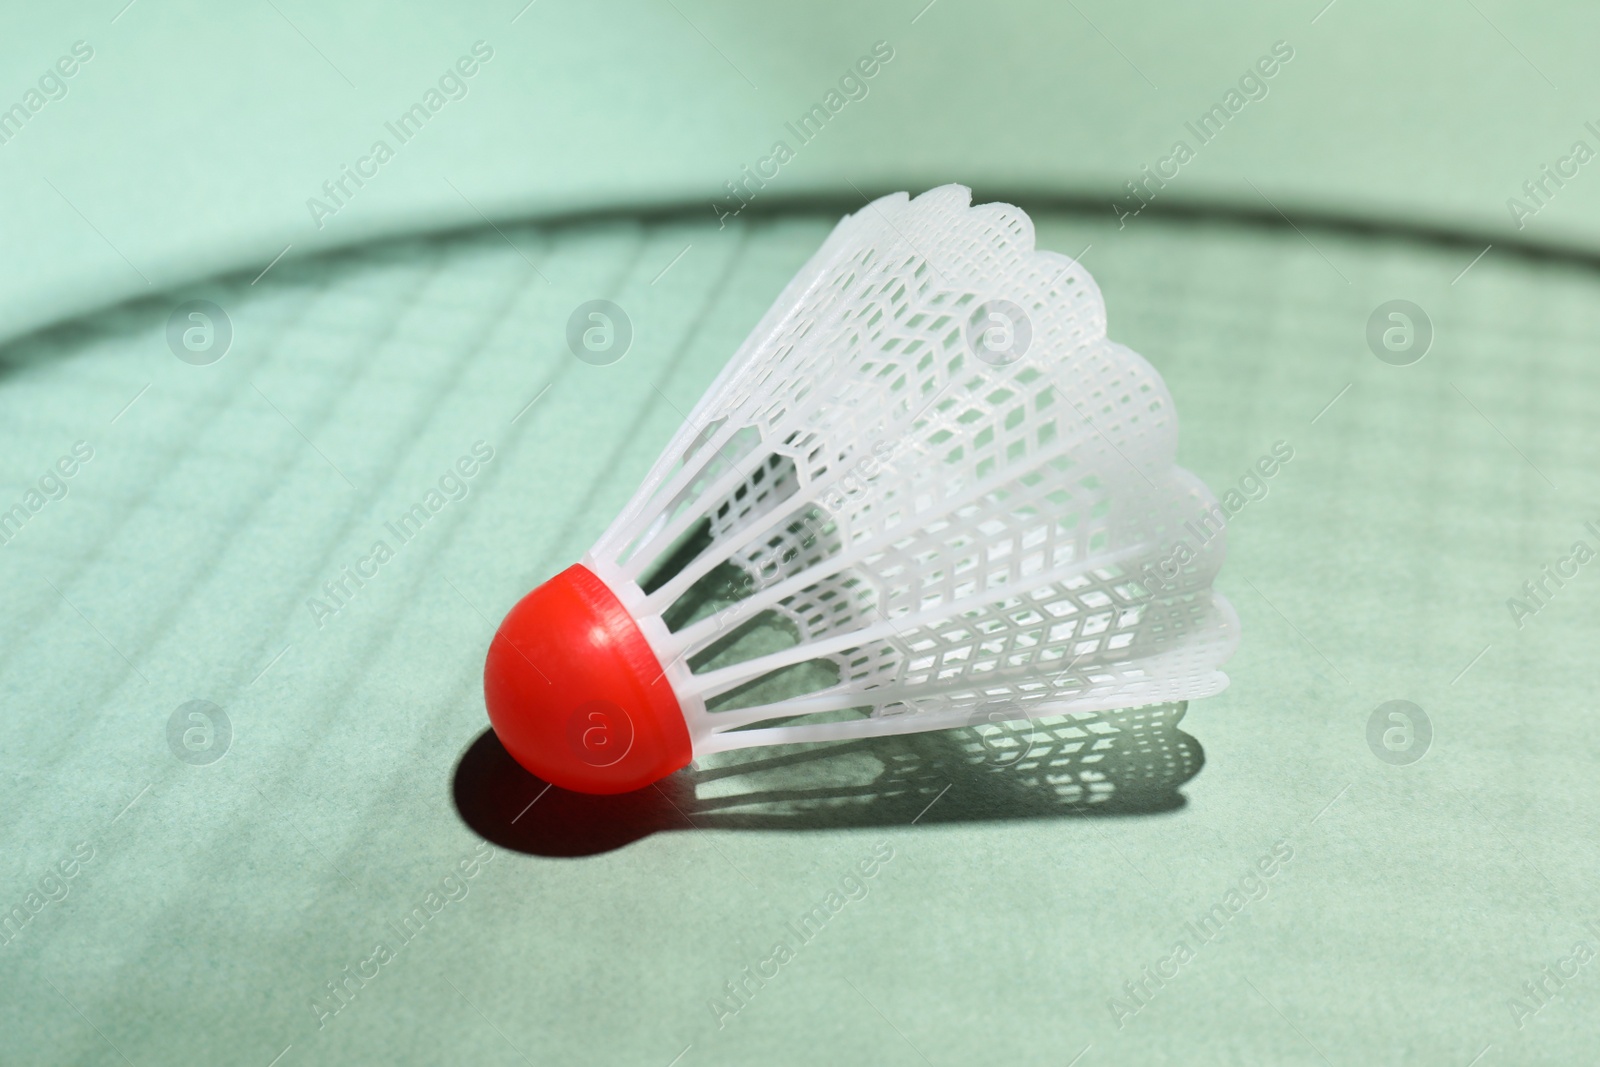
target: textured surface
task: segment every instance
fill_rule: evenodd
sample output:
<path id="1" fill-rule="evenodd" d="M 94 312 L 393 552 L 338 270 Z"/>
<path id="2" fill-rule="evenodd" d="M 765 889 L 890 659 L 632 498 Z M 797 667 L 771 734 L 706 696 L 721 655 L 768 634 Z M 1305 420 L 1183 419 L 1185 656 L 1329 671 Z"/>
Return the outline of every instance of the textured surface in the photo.
<path id="1" fill-rule="evenodd" d="M 1504 0 L 1398 5 L 1260 0 L 1201 3 L 1021 0 L 999 5 L 922 0 L 807 0 L 773 7 L 728 0 L 602 0 L 582 4 L 473 0 L 409 9 L 401 19 L 381 0 L 282 0 L 221 10 L 207 0 L 16 6 L 0 15 L 0 103 L 9 108 L 76 39 L 95 55 L 0 151 L 0 233 L 11 253 L 0 259 L 0 337 L 125 295 L 143 295 L 227 269 L 256 273 L 289 245 L 288 260 L 398 233 L 528 215 L 691 202 L 701 217 L 740 210 L 735 184 L 762 209 L 785 197 L 926 188 L 951 181 L 995 189 L 1078 195 L 1097 212 L 1137 211 L 1141 200 L 1125 183 L 1140 182 L 1163 203 L 1226 204 L 1276 219 L 1278 209 L 1471 230 L 1500 245 L 1525 238 L 1593 249 L 1600 240 L 1600 184 L 1586 167 L 1521 230 L 1506 201 L 1561 158 L 1599 117 L 1600 69 L 1592 60 L 1600 9 L 1585 0 Z M 439 87 L 449 92 L 423 132 L 403 142 L 385 127 Z M 461 87 L 441 86 L 441 75 L 479 43 L 494 52 Z M 1236 112 L 1220 136 L 1190 133 L 1221 102 Z M 373 179 L 331 198 L 325 188 L 355 167 Z M 836 111 L 821 132 L 798 129 L 821 103 Z M 893 58 L 852 82 L 859 61 L 889 52 Z M 368 153 L 379 138 L 397 154 L 377 169 Z M 1173 167 L 1174 143 L 1182 140 L 1194 157 Z M 1262 59 L 1275 74 L 1249 84 Z"/>
<path id="2" fill-rule="evenodd" d="M 1041 246 L 1081 258 L 1105 291 L 1113 333 L 1161 370 L 1183 419 L 1178 459 L 1219 492 L 1245 487 L 1218 587 L 1237 605 L 1246 633 L 1223 694 L 1191 704 L 1181 723 L 1094 717 L 1026 742 L 993 729 L 865 742 L 825 760 L 790 751 L 746 753 L 610 807 L 540 790 L 486 743 L 477 672 L 493 619 L 600 535 L 722 364 L 841 213 L 736 224 L 610 222 L 472 234 L 300 262 L 114 311 L 9 346 L 0 362 L 0 437 L 10 507 L 81 440 L 94 452 L 1 550 L 0 906 L 28 916 L 0 949 L 0 1030 L 7 1062 L 169 1063 L 525 1062 L 717 1063 L 842 1061 L 1041 1064 L 1202 1060 L 1287 1063 L 1462 1062 L 1576 1062 L 1599 1055 L 1600 976 L 1591 962 L 1519 1029 L 1508 1001 L 1586 937 L 1595 846 L 1595 577 L 1586 565 L 1517 626 L 1505 602 L 1592 533 L 1600 280 L 1584 269 L 1492 253 L 1456 280 L 1478 249 L 1420 247 L 1379 237 L 1135 219 L 1125 228 L 1034 211 Z M 562 335 L 572 309 L 596 296 L 621 303 L 636 327 L 632 351 L 608 368 L 572 359 Z M 1428 357 L 1402 368 L 1376 360 L 1364 340 L 1370 312 L 1393 297 L 1422 304 L 1437 331 Z M 175 360 L 164 335 L 175 302 L 211 298 L 231 317 L 232 350 L 210 367 Z M 1409 767 L 1380 761 L 1366 739 L 1372 710 L 1389 699 L 1414 700 L 1432 719 L 1431 750 Z M 710 1007 L 831 891 L 845 903 L 736 1011 Z M 306 605 L 383 538 L 393 553 L 343 607 L 319 618 Z M 320 1029 L 313 1004 L 346 969 L 371 976 Z M 1063 768 L 1047 790 L 1010 767 L 1032 743 Z M 385 527 L 436 489 L 442 503 L 403 544 Z M 478 440 L 494 452 L 458 492 L 444 480 Z M 230 737 L 219 761 L 222 732 L 181 707 L 197 699 L 225 708 Z M 1245 479 L 1280 440 L 1294 455 L 1272 478 Z M 1174 975 L 1137 1004 L 1124 989 L 1148 968 Z"/>

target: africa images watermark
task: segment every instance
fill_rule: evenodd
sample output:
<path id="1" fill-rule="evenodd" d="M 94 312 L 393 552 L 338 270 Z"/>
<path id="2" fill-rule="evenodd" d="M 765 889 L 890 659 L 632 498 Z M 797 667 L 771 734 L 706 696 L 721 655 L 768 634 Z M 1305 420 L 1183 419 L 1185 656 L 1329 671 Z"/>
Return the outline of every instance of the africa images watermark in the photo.
<path id="1" fill-rule="evenodd" d="M 1424 710 L 1414 702 L 1402 699 L 1393 699 L 1380 704 L 1369 716 L 1366 726 L 1366 738 L 1369 748 L 1378 759 L 1392 766 L 1406 766 L 1416 762 L 1425 756 L 1431 746 L 1433 731 L 1431 720 Z"/>
<path id="2" fill-rule="evenodd" d="M 1169 982 L 1177 979 L 1182 969 L 1196 957 L 1197 948 L 1221 937 L 1233 919 L 1269 894 L 1269 882 L 1294 858 L 1294 849 L 1287 840 L 1279 840 L 1257 859 L 1251 868 L 1195 921 L 1185 922 L 1181 937 L 1176 939 L 1168 953 L 1151 964 L 1144 966 L 1136 978 L 1124 982 L 1121 996 L 1108 997 L 1107 1006 L 1119 1030 L 1153 1001 Z"/>
<path id="3" fill-rule="evenodd" d="M 460 859 L 450 872 L 442 876 L 413 907 L 396 921 L 392 919 L 386 922 L 387 931 L 382 938 L 374 940 L 371 952 L 352 965 L 347 965 L 332 979 L 326 981 L 319 993 L 308 998 L 308 1005 L 319 1030 L 325 1029 L 329 1020 L 350 1006 L 367 984 L 375 980 L 399 955 L 447 906 L 464 900 L 470 892 L 470 884 L 495 857 L 496 849 L 487 842 L 480 842 L 475 852 Z"/>
<path id="4" fill-rule="evenodd" d="M 838 879 L 837 885 L 797 918 L 783 924 L 783 932 L 765 957 L 744 967 L 735 978 L 724 983 L 724 994 L 708 999 L 708 1006 L 720 1029 L 725 1028 L 727 1020 L 749 1006 L 754 996 L 779 974 L 781 968 L 792 961 L 848 903 L 864 899 L 869 893 L 869 883 L 895 855 L 894 847 L 886 841 L 874 845 L 872 853 L 856 862 L 850 872 Z"/>
<path id="5" fill-rule="evenodd" d="M 874 42 L 870 54 L 862 57 L 838 79 L 837 88 L 830 88 L 819 103 L 815 103 L 794 122 L 785 122 L 784 126 L 797 142 L 794 149 L 783 139 L 775 141 L 768 154 L 757 160 L 754 167 L 742 165 L 739 177 L 723 182 L 732 204 L 712 202 L 711 207 L 719 222 L 719 229 L 725 227 L 727 218 L 738 216 L 769 182 L 777 178 L 782 168 L 796 157 L 796 149 L 810 143 L 849 102 L 864 100 L 870 91 L 869 82 L 896 56 L 893 47 L 885 40 Z"/>
<path id="6" fill-rule="evenodd" d="M 482 39 L 471 44 L 471 55 L 460 56 L 417 101 L 383 126 L 395 142 L 392 147 L 388 139 L 381 137 L 373 142 L 367 154 L 358 158 L 351 164 L 342 164 L 338 175 L 323 183 L 321 197 L 312 196 L 305 201 L 312 221 L 319 230 L 325 227 L 325 219 L 339 213 L 369 181 L 377 177 L 381 167 L 395 157 L 399 148 L 410 142 L 447 103 L 464 99 L 469 93 L 468 81 L 494 57 L 494 49 Z"/>
<path id="7" fill-rule="evenodd" d="M 71 856 L 62 856 L 55 864 L 45 868 L 45 872 L 27 891 L 21 900 L 6 911 L 0 912 L 0 948 L 8 945 L 20 937 L 33 918 L 51 904 L 63 902 L 71 891 L 70 883 L 95 856 L 95 848 L 87 841 L 82 841 L 73 847 Z"/>
<path id="8" fill-rule="evenodd" d="M 63 454 L 37 480 L 35 485 L 28 488 L 17 502 L 5 510 L 0 510 L 0 546 L 9 545 L 31 519 L 50 503 L 64 499 L 69 493 L 69 482 L 95 455 L 93 447 L 81 439 L 72 446 L 70 454 Z"/>
<path id="9" fill-rule="evenodd" d="M 469 454 L 462 455 L 437 480 L 420 499 L 392 520 L 384 522 L 385 531 L 396 541 L 392 547 L 386 538 L 377 538 L 366 553 L 348 564 L 342 565 L 337 575 L 322 584 L 320 596 L 307 597 L 306 607 L 319 629 L 331 618 L 350 605 L 366 584 L 379 576 L 382 567 L 395 557 L 399 549 L 417 538 L 428 523 L 451 503 L 463 500 L 470 494 L 472 479 L 496 457 L 493 447 L 481 440 L 473 443 Z"/>
<path id="10" fill-rule="evenodd" d="M 1294 456 L 1294 448 L 1285 439 L 1274 442 L 1270 452 L 1259 457 L 1234 486 L 1228 486 L 1219 502 L 1213 504 L 1196 519 L 1188 519 L 1182 524 L 1183 535 L 1175 539 L 1169 552 L 1159 562 L 1143 564 L 1142 582 L 1150 593 L 1157 593 L 1179 578 L 1184 568 L 1199 556 L 1202 549 L 1225 530 L 1230 520 L 1242 511 L 1249 503 L 1266 499 L 1270 492 L 1270 482 Z"/>
<path id="11" fill-rule="evenodd" d="M 1519 230 L 1525 228 L 1527 221 L 1535 216 L 1572 180 L 1578 176 L 1581 167 L 1596 157 L 1596 150 L 1586 140 L 1579 138 L 1572 144 L 1567 154 L 1556 159 L 1555 164 L 1541 164 L 1539 174 L 1525 181 L 1520 188 L 1525 200 L 1514 196 L 1507 199 L 1506 204 L 1512 221 Z M 1593 120 L 1585 123 L 1584 128 L 1600 145 L 1600 128 Z"/>
<path id="12" fill-rule="evenodd" d="M 1295 51 L 1285 40 L 1275 41 L 1269 54 L 1262 56 L 1238 78 L 1236 87 L 1229 87 L 1220 103 L 1214 103 L 1194 121 L 1185 121 L 1184 126 L 1197 140 L 1194 148 L 1183 138 L 1177 139 L 1167 155 L 1157 160 L 1154 167 L 1143 165 L 1140 179 L 1125 182 L 1129 197 L 1123 202 L 1111 205 L 1121 228 L 1125 227 L 1127 219 L 1138 215 L 1180 172 L 1181 168 L 1196 158 L 1200 149 L 1218 137 L 1230 121 L 1243 110 L 1248 103 L 1264 100 L 1269 92 L 1268 82 L 1295 57 Z"/>
<path id="13" fill-rule="evenodd" d="M 1595 558 L 1595 552 L 1584 540 L 1580 539 L 1573 542 L 1566 554 L 1542 566 L 1539 576 L 1523 583 L 1520 592 L 1523 596 L 1507 598 L 1506 606 L 1519 631 L 1526 625 L 1527 621 L 1549 604 L 1558 592 L 1579 575 L 1580 568 Z M 1591 520 L 1585 523 L 1585 529 L 1600 542 L 1600 528 Z"/>
<path id="14" fill-rule="evenodd" d="M 49 103 L 63 99 L 69 94 L 68 80 L 75 76 L 94 56 L 94 49 L 85 40 L 78 40 L 71 45 L 70 54 L 63 54 L 37 78 L 37 87 L 28 87 L 18 102 L 0 111 L 0 145 L 9 144 L 21 131 L 25 125 Z"/>
<path id="15" fill-rule="evenodd" d="M 1578 978 L 1597 955 L 1595 945 L 1587 939 L 1580 939 L 1574 944 L 1570 953 L 1542 966 L 1533 977 L 1522 982 L 1519 994 L 1507 999 L 1507 1005 L 1512 1021 L 1520 1031 L 1529 1021 L 1562 996 L 1568 984 Z M 1584 930 L 1600 940 L 1600 930 L 1592 919 L 1584 922 Z"/>

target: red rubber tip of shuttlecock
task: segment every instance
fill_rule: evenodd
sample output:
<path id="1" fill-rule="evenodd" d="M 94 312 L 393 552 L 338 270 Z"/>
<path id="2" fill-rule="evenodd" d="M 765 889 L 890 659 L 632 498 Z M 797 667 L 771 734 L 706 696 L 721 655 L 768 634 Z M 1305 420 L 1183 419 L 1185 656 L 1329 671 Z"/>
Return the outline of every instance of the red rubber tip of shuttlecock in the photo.
<path id="1" fill-rule="evenodd" d="M 574 565 L 529 593 L 509 611 L 491 643 L 485 664 L 484 685 L 489 718 L 499 739 L 511 756 L 532 773 L 564 789 L 593 794 L 614 794 L 642 788 L 687 765 L 692 757 L 691 743 L 681 710 L 658 660 L 634 620 L 609 588 L 585 566 Z"/>

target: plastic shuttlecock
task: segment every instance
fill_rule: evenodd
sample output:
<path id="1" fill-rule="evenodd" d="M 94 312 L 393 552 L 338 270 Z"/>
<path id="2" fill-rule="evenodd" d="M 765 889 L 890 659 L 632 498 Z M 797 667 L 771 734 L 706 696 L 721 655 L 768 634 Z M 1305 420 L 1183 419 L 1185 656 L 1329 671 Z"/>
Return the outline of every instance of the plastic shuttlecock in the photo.
<path id="1" fill-rule="evenodd" d="M 490 645 L 485 672 L 486 703 L 496 734 L 516 761 L 551 783 L 587 793 L 616 793 L 648 785 L 708 753 L 749 746 L 891 734 L 1174 702 L 1215 694 L 1228 683 L 1219 667 L 1238 644 L 1238 618 L 1211 585 L 1223 559 L 1226 514 L 1198 478 L 1175 465 L 1177 425 L 1172 399 L 1159 375 L 1140 355 L 1107 338 L 1104 302 L 1092 278 L 1070 257 L 1035 250 L 1031 220 L 1009 204 L 971 205 L 968 189 L 949 185 L 916 197 L 888 195 L 843 220 L 780 296 L 709 389 L 624 510 L 581 562 L 536 588 L 510 611 Z"/>

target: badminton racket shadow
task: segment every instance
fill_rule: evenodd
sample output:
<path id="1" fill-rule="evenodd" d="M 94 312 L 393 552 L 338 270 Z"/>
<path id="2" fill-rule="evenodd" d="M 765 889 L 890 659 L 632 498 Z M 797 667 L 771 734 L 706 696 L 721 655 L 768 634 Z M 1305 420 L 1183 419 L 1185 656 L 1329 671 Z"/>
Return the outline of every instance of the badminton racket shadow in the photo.
<path id="1" fill-rule="evenodd" d="M 1186 801 L 1179 791 L 1205 764 L 1198 740 L 1177 728 L 1187 704 L 1176 704 L 1037 720 L 989 722 L 958 729 L 819 744 L 746 749 L 705 758 L 652 787 L 616 796 L 587 796 L 551 786 L 522 769 L 489 730 L 470 745 L 457 764 L 452 791 L 459 815 L 478 835 L 503 848 L 554 858 L 602 854 L 659 832 L 694 829 L 800 831 L 1082 817 L 1148 815 L 1180 809 Z"/>

